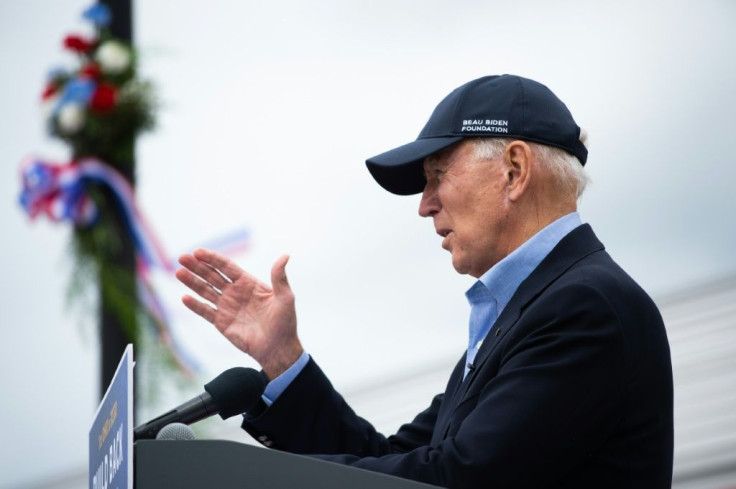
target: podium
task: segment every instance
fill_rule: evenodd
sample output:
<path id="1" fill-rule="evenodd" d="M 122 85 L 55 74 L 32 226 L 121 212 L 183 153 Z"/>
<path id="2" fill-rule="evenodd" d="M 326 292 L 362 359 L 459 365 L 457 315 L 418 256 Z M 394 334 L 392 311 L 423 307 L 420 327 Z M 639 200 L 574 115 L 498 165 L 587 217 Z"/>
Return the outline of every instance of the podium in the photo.
<path id="1" fill-rule="evenodd" d="M 249 488 L 268 489 L 312 489 L 429 489 L 438 487 L 395 477 L 312 458 L 229 441 L 210 440 L 172 441 L 139 440 L 134 444 L 134 473 L 135 489 L 173 488 L 182 489 L 245 489 Z"/>

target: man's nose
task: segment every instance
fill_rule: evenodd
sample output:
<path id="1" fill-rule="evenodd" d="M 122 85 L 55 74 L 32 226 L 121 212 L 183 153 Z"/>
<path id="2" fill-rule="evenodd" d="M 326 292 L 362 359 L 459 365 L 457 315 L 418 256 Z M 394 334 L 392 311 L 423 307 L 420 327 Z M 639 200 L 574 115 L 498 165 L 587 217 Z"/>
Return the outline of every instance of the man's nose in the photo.
<path id="1" fill-rule="evenodd" d="M 430 217 L 439 212 L 441 206 L 435 187 L 428 183 L 425 186 L 419 206 L 419 215 L 423 217 Z"/>

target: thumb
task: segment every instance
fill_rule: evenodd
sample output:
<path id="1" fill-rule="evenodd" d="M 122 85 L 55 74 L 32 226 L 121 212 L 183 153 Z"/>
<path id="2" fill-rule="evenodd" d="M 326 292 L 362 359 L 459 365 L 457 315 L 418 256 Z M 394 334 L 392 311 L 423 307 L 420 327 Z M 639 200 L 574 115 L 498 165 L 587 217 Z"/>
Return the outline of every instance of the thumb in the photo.
<path id="1" fill-rule="evenodd" d="M 271 270 L 271 277 L 272 287 L 276 296 L 280 296 L 291 295 L 292 293 L 288 280 L 285 269 L 290 257 L 289 255 L 283 255 L 277 259 Z"/>

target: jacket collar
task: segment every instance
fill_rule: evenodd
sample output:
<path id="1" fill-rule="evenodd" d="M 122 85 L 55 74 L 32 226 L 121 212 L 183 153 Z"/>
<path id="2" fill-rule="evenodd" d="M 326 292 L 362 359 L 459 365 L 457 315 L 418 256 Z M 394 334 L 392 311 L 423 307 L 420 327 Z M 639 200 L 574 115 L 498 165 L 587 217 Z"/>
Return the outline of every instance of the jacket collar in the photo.
<path id="1" fill-rule="evenodd" d="M 476 371 L 481 368 L 504 336 L 511 330 L 528 304 L 541 294 L 547 287 L 576 263 L 585 257 L 595 252 L 604 250 L 604 246 L 597 238 L 588 224 L 583 224 L 572 231 L 559 242 L 537 267 L 520 285 L 489 332 L 480 349 L 474 362 Z M 463 395 L 475 377 L 474 372 L 470 372 L 460 388 Z"/>

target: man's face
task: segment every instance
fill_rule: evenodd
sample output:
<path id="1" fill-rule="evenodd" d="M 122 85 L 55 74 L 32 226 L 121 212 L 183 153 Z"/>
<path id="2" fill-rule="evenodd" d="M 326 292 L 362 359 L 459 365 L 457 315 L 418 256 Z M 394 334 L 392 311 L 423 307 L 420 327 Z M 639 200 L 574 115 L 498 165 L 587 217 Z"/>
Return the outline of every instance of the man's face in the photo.
<path id="1" fill-rule="evenodd" d="M 425 159 L 424 168 L 427 181 L 419 208 L 419 214 L 424 217 L 432 217 L 436 231 L 443 238 L 442 247 L 451 252 L 453 266 L 458 273 L 479 277 L 509 253 L 507 230 L 509 220 L 506 193 L 508 181 L 501 158 L 494 160 L 476 158 L 473 144 L 467 139 L 437 154 L 435 158 Z"/>

